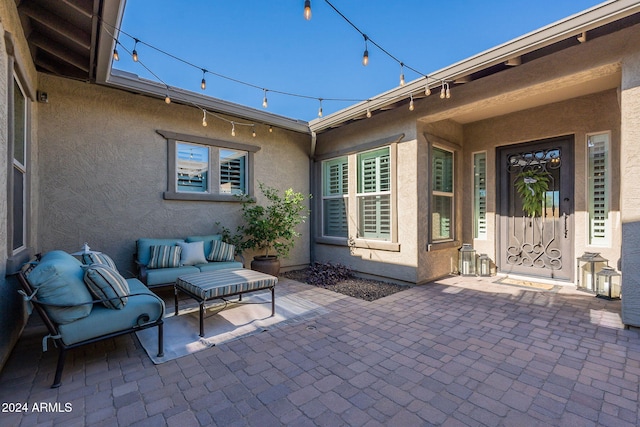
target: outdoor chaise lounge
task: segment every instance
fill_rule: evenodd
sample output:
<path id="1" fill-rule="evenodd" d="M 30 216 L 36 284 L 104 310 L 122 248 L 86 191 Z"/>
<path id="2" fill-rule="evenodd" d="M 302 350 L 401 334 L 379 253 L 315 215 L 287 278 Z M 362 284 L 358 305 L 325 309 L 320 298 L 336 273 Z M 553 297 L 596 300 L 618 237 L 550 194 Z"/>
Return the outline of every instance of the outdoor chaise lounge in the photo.
<path id="1" fill-rule="evenodd" d="M 137 279 L 123 279 L 115 269 L 115 265 L 107 266 L 99 264 L 84 265 L 77 259 L 63 251 L 52 251 L 25 264 L 18 275 L 24 299 L 34 305 L 50 333 L 43 340 L 43 351 L 47 351 L 47 342 L 50 337 L 59 349 L 57 367 L 52 388 L 60 387 L 66 351 L 78 347 L 121 335 L 152 327 L 158 326 L 158 356 L 163 357 L 163 320 L 165 308 L 164 302 Z"/>

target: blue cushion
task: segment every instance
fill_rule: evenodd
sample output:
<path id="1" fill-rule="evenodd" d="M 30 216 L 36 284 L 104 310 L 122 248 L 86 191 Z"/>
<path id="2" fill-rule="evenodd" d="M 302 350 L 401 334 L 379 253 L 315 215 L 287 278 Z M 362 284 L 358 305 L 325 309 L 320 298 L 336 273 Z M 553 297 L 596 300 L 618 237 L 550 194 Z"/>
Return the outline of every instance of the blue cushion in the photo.
<path id="1" fill-rule="evenodd" d="M 125 279 L 115 269 L 103 264 L 93 264 L 85 269 L 84 279 L 85 283 L 92 294 L 98 299 L 102 299 L 105 307 L 112 309 L 123 309 L 129 299 L 125 296 L 129 294 L 129 288 Z"/>
<path id="2" fill-rule="evenodd" d="M 162 239 L 146 238 L 142 238 L 137 240 L 137 261 L 141 264 L 145 266 L 149 263 L 150 257 L 150 246 L 158 246 L 162 245 L 173 246 L 180 242 L 184 242 L 184 239 Z"/>
<path id="3" fill-rule="evenodd" d="M 207 256 L 207 260 L 215 262 L 227 261 L 234 261 L 235 255 L 235 246 L 221 241 L 215 240 L 211 242 L 211 249 Z"/>
<path id="4" fill-rule="evenodd" d="M 222 235 L 215 234 L 213 235 L 192 236 L 188 236 L 185 240 L 188 242 L 204 241 L 204 251 L 205 255 L 210 253 L 211 249 L 211 243 L 214 239 L 219 241 L 222 240 Z"/>
<path id="5" fill-rule="evenodd" d="M 210 271 L 225 269 L 242 269 L 244 265 L 240 262 L 232 261 L 230 262 L 212 262 L 205 264 L 197 264 L 198 269 L 203 272 Z"/>
<path id="6" fill-rule="evenodd" d="M 149 263 L 147 264 L 147 268 L 151 269 L 180 267 L 182 247 L 178 246 L 173 246 L 159 245 L 157 246 L 151 246 Z"/>
<path id="7" fill-rule="evenodd" d="M 203 241 L 198 241 L 194 242 L 180 242 L 176 245 L 181 246 L 180 265 L 193 265 L 201 263 L 207 262 L 204 251 L 203 247 L 204 243 Z"/>
<path id="8" fill-rule="evenodd" d="M 140 316 L 149 318 L 144 322 L 155 321 L 163 316 L 165 307 L 163 301 L 157 297 L 137 279 L 126 279 L 131 294 L 143 293 L 145 295 L 129 297 L 128 303 L 123 309 L 116 312 L 101 305 L 96 305 L 90 316 L 78 320 L 74 322 L 60 326 L 59 331 L 65 344 L 69 345 L 92 338 L 124 330 L 136 326 Z"/>
<path id="9" fill-rule="evenodd" d="M 183 267 L 175 268 L 151 269 L 147 271 L 147 277 L 146 282 L 147 286 L 152 286 L 170 284 L 174 284 L 178 276 L 192 273 L 196 273 L 200 271 L 197 267 L 193 266 L 181 266 Z"/>
<path id="10" fill-rule="evenodd" d="M 66 324 L 88 316 L 92 310 L 92 304 L 90 303 L 93 299 L 83 280 L 84 273 L 80 261 L 63 251 L 53 251 L 44 255 L 38 264 L 29 274 L 27 278 L 32 287 L 37 290 L 37 298 L 42 302 L 47 303 L 68 305 L 89 302 L 80 306 L 68 307 L 44 307 L 53 321 L 59 324 Z"/>
<path id="11" fill-rule="evenodd" d="M 82 261 L 85 265 L 100 264 L 104 264 L 117 271 L 116 263 L 107 255 L 103 253 L 89 252 L 81 255 Z"/>

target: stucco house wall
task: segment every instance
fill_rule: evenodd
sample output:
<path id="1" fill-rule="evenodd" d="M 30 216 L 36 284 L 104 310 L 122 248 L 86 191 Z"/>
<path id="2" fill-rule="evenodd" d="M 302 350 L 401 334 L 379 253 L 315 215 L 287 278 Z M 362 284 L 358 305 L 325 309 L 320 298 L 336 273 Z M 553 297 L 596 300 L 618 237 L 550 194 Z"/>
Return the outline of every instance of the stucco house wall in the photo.
<path id="1" fill-rule="evenodd" d="M 7 276 L 8 259 L 13 258 L 8 247 L 9 206 L 8 201 L 7 175 L 10 171 L 9 149 L 11 142 L 7 131 L 10 125 L 9 107 L 7 102 L 13 82 L 12 67 L 18 75 L 23 85 L 27 86 L 27 96 L 34 96 L 33 88 L 37 87 L 37 74 L 31 61 L 28 47 L 15 6 L 15 2 L 8 0 L 1 0 L 0 5 L 0 175 L 2 183 L 0 187 L 0 245 L 0 368 L 4 365 L 27 320 L 21 298 L 17 292 L 18 286 L 14 276 Z M 33 165 L 37 162 L 37 105 L 29 101 L 31 124 L 31 132 L 27 155 Z M 38 208 L 37 203 L 32 203 L 28 210 L 31 216 L 27 219 L 30 232 L 27 236 L 27 248 L 21 256 L 24 257 L 37 246 L 37 224 L 35 220 Z M 31 184 L 31 192 L 37 191 L 37 173 L 31 168 L 28 178 Z"/>
<path id="2" fill-rule="evenodd" d="M 167 190 L 167 140 L 156 131 L 160 130 L 260 146 L 260 150 L 254 154 L 254 180 L 279 189 L 291 188 L 309 195 L 309 136 L 276 128 L 270 133 L 267 125 L 256 125 L 256 138 L 252 137 L 251 127 L 236 126 L 236 137 L 231 136 L 231 124 L 210 116 L 207 127 L 202 127 L 202 113 L 198 109 L 109 88 L 41 74 L 38 87 L 49 94 L 49 103 L 41 105 L 39 135 L 41 161 L 39 167 L 42 183 L 40 194 L 42 209 L 41 251 L 60 249 L 75 252 L 87 241 L 92 249 L 99 250 L 112 256 L 121 272 L 135 273 L 133 261 L 136 239 L 144 237 L 182 237 L 219 232 L 216 221 L 233 230 L 238 223 L 241 204 L 234 202 L 216 202 L 163 200 L 163 192 Z M 282 261 L 283 267 L 309 263 L 309 239 L 308 222 L 298 228 L 302 235 L 288 259 Z M 248 122 L 235 118 L 227 118 L 242 123 Z"/>

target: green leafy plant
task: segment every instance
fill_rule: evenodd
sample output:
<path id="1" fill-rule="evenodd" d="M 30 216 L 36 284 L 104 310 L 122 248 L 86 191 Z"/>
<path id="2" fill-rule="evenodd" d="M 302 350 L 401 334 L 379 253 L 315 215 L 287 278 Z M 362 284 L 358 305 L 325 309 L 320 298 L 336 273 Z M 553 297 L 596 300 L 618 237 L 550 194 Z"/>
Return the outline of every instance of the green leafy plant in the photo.
<path id="1" fill-rule="evenodd" d="M 522 208 L 525 214 L 530 217 L 541 216 L 544 198 L 549 187 L 549 174 L 543 170 L 533 169 L 528 169 L 519 173 L 515 181 L 515 187 L 518 194 L 522 200 Z"/>
<path id="2" fill-rule="evenodd" d="M 296 231 L 296 226 L 304 221 L 309 211 L 304 203 L 306 198 L 302 193 L 296 192 L 290 188 L 281 193 L 276 189 L 259 182 L 259 188 L 266 199 L 266 205 L 258 204 L 256 200 L 247 196 L 243 196 L 242 209 L 243 224 L 239 225 L 235 234 L 225 227 L 221 227 L 223 240 L 236 246 L 237 253 L 250 249 L 258 251 L 264 251 L 264 256 L 268 256 L 274 253 L 281 258 L 286 258 L 294 245 L 294 240 L 301 234 Z"/>

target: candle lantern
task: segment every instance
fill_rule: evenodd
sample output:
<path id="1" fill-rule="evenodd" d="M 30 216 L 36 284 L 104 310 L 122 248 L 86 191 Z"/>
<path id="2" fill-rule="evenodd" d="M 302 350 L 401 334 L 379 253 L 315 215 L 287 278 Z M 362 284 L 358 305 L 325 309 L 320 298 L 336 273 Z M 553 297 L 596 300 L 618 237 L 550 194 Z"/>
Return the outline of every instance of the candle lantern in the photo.
<path id="1" fill-rule="evenodd" d="M 487 256 L 488 255 L 483 253 L 481 254 L 480 254 L 477 260 L 477 270 L 476 268 L 477 273 L 481 276 L 491 276 L 491 259 Z"/>
<path id="2" fill-rule="evenodd" d="M 621 290 L 621 275 L 614 268 L 606 266 L 602 268 L 596 275 L 596 296 L 599 297 L 612 300 L 620 298 Z"/>
<path id="3" fill-rule="evenodd" d="M 463 244 L 459 251 L 459 273 L 464 276 L 472 276 L 476 275 L 476 251 L 472 248 L 471 244 Z"/>
<path id="4" fill-rule="evenodd" d="M 599 253 L 585 252 L 581 257 L 577 258 L 577 289 L 585 291 L 594 292 L 596 291 L 596 274 L 608 265 L 608 260 L 602 257 Z"/>

